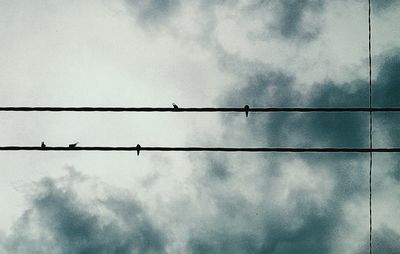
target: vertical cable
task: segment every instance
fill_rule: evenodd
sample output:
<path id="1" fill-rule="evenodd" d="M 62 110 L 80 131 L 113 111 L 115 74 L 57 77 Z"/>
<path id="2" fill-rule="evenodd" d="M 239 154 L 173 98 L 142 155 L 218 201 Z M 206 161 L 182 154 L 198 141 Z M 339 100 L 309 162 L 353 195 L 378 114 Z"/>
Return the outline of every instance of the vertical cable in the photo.
<path id="1" fill-rule="evenodd" d="M 372 149 L 369 154 L 369 253 L 372 254 L 372 172 L 373 156 Z M 368 0 L 368 28 L 369 26 L 368 35 L 368 40 L 369 46 L 368 50 L 369 60 L 369 109 L 373 108 L 372 107 L 372 68 L 371 61 L 372 63 L 371 56 L 371 0 Z M 369 116 L 369 147 L 371 150 L 373 146 L 372 131 L 372 126 L 373 120 L 372 116 L 372 112 L 370 109 Z"/>

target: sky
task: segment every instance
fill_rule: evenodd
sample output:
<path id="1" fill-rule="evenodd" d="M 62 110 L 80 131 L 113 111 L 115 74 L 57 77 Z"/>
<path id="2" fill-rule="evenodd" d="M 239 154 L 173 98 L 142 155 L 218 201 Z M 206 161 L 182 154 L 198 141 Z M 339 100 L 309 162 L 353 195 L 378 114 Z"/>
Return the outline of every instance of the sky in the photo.
<path id="1" fill-rule="evenodd" d="M 314 0 L 202 1 L 160 0 L 8 1 L 0 0 L 0 106 L 127 106 L 172 107 L 172 103 L 185 107 L 291 107 L 368 107 L 368 0 Z M 369 236 L 369 154 L 264 154 L 195 152 L 142 152 L 139 157 L 133 152 L 63 152 L 1 151 L 0 156 L 0 253 L 223 253 L 367 253 Z M 295 147 L 368 147 L 368 113 L 250 113 L 248 118 L 238 113 L 102 113 L 0 112 L 0 145 L 37 146 L 43 141 L 50 146 L 62 146 L 76 142 L 83 146 L 158 146 Z M 372 0 L 372 63 L 373 107 L 398 107 L 400 91 L 400 0 Z M 372 180 L 373 200 L 373 253 L 400 253 L 400 159 L 398 154 L 374 154 Z M 374 113 L 373 143 L 375 147 L 400 147 L 398 128 L 400 117 L 397 113 Z"/>

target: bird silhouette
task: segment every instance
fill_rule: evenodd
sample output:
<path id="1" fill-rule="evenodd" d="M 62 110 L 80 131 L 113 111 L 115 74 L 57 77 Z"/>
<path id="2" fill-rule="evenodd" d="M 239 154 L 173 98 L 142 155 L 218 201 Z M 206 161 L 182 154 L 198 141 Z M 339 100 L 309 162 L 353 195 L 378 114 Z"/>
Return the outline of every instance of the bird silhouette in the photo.
<path id="1" fill-rule="evenodd" d="M 244 108 L 246 117 L 248 117 L 249 112 L 250 108 L 249 105 L 245 105 Z"/>
<path id="2" fill-rule="evenodd" d="M 137 155 L 138 156 L 139 156 L 141 147 L 138 143 L 136 147 Z"/>
<path id="3" fill-rule="evenodd" d="M 174 109 L 177 110 L 179 107 L 174 103 L 172 103 Z"/>
<path id="4" fill-rule="evenodd" d="M 46 146 L 44 142 L 41 142 L 41 148 L 45 148 Z"/>
<path id="5" fill-rule="evenodd" d="M 75 148 L 79 142 L 75 142 L 77 143 L 69 144 L 69 146 L 67 147 L 71 148 Z"/>

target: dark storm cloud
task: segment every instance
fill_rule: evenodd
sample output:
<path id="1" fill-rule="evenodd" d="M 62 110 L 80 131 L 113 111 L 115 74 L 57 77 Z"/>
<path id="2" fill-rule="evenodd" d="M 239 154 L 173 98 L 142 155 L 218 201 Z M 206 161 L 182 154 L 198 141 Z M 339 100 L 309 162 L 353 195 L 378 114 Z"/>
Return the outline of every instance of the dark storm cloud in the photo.
<path id="1" fill-rule="evenodd" d="M 320 25 L 318 20 L 307 24 L 304 22 L 304 18 L 307 12 L 311 17 L 315 18 L 319 16 L 322 10 L 323 4 L 324 2 L 321 0 L 306 0 L 302 1 L 290 0 L 285 0 L 281 1 L 276 1 L 277 5 L 274 9 L 274 13 L 276 13 L 276 18 L 273 23 L 270 27 L 274 30 L 280 35 L 287 39 L 291 39 L 295 38 L 307 40 L 315 39 L 319 33 L 319 27 Z M 271 2 L 270 0 L 265 2 Z"/>
<path id="2" fill-rule="evenodd" d="M 371 1 L 372 5 L 373 11 L 376 10 L 380 15 L 381 11 L 386 10 L 387 8 L 395 6 L 398 7 L 400 6 L 400 2 L 397 0 L 373 0 Z"/>
<path id="3" fill-rule="evenodd" d="M 202 21 L 208 20 L 205 24 L 207 27 L 197 29 L 204 30 L 204 37 L 209 39 L 209 33 L 214 30 L 216 25 L 215 14 L 215 7 L 217 6 L 246 15 L 251 19 L 255 18 L 266 22 L 264 28 L 272 33 L 276 36 L 291 40 L 295 39 L 306 40 L 310 40 L 314 39 L 318 36 L 320 28 L 320 22 L 319 18 L 323 10 L 324 0 L 310 0 L 298 1 L 294 0 L 252 1 L 247 2 L 245 6 L 239 6 L 236 1 L 204 1 L 200 3 L 190 1 L 170 0 L 152 0 L 148 1 L 126 0 L 128 6 L 140 24 L 147 28 L 151 28 L 163 26 L 168 24 L 169 19 L 177 17 L 185 5 L 195 6 L 202 15 Z M 273 17 L 272 23 L 267 23 L 266 18 L 266 13 L 272 13 Z M 266 31 L 259 31 L 260 38 L 264 37 Z M 272 9 L 267 12 L 270 7 Z"/>
<path id="4" fill-rule="evenodd" d="M 294 229 L 287 224 L 287 219 L 283 218 L 284 214 L 274 213 L 262 213 L 252 215 L 264 217 L 259 227 L 240 233 L 233 233 L 228 230 L 211 230 L 205 234 L 201 234 L 191 239 L 188 245 L 188 252 L 196 254 L 215 253 L 255 253 L 253 254 L 270 253 L 282 254 L 285 253 L 329 253 L 331 250 L 331 240 L 339 221 L 341 211 L 332 203 L 332 208 L 323 213 L 320 210 L 313 200 L 307 198 L 309 193 L 300 191 L 296 192 L 292 192 L 287 202 L 295 205 L 294 212 L 286 216 L 290 216 L 294 221 L 299 220 L 303 221 L 302 226 Z M 251 209 L 248 204 L 241 202 L 242 209 Z"/>
<path id="5" fill-rule="evenodd" d="M 367 145 L 367 120 L 365 114 L 359 113 L 355 114 L 339 113 L 322 114 L 320 113 L 303 114 L 289 113 L 275 113 L 258 117 L 250 117 L 248 121 L 251 129 L 257 132 L 257 137 L 264 139 L 267 144 L 271 146 L 321 146 L 358 147 Z M 227 101 L 227 105 L 240 105 L 248 104 L 254 107 L 276 106 L 287 107 L 294 107 L 298 106 L 311 107 L 333 107 L 368 106 L 368 83 L 361 81 L 357 81 L 347 84 L 334 84 L 330 82 L 323 84 L 316 84 L 310 95 L 304 96 L 294 88 L 295 80 L 281 72 L 270 72 L 249 77 L 247 86 L 243 89 L 234 93 Z"/>
<path id="6" fill-rule="evenodd" d="M 382 63 L 378 69 L 379 76 L 378 76 L 377 80 L 373 82 L 373 105 L 376 107 L 400 107 L 399 93 L 400 91 L 400 84 L 399 80 L 400 76 L 400 49 L 396 49 L 384 53 L 380 58 L 382 59 Z"/>
<path id="7" fill-rule="evenodd" d="M 351 226 L 343 209 L 345 204 L 355 199 L 368 200 L 368 156 L 364 154 L 298 155 L 276 154 L 272 156 L 265 155 L 258 172 L 254 177 L 254 185 L 260 177 L 266 181 L 265 187 L 257 185 L 260 193 L 265 193 L 266 202 L 262 204 L 251 203 L 235 188 L 234 179 L 241 179 L 246 168 L 230 172 L 229 177 L 224 178 L 211 174 L 204 174 L 202 188 L 208 188 L 213 195 L 219 211 L 212 229 L 192 235 L 188 245 L 188 252 L 194 253 L 335 253 L 339 251 L 336 238 L 339 232 L 346 232 Z M 268 146 L 341 147 L 368 147 L 368 114 L 363 113 L 295 114 L 267 114 L 257 115 L 253 112 L 242 126 L 238 121 L 236 128 L 243 129 L 235 140 L 240 143 L 244 132 L 246 133 L 244 139 L 250 139 Z M 368 82 L 361 80 L 338 84 L 330 81 L 314 85 L 309 94 L 298 91 L 296 79 L 280 71 L 264 71 L 249 76 L 244 87 L 231 92 L 223 101 L 223 106 L 235 106 L 248 104 L 255 107 L 272 106 L 299 107 L 368 107 Z M 326 172 L 334 187 L 328 191 L 330 195 L 321 197 L 328 203 L 321 206 L 314 190 L 295 188 L 287 190 L 288 198 L 284 206 L 277 207 L 269 201 L 271 189 L 268 185 L 273 183 L 272 178 L 278 181 L 282 177 L 286 177 L 282 172 L 297 172 L 297 167 L 290 168 L 284 163 L 295 158 L 299 159 L 316 174 Z M 374 106 L 399 106 L 400 87 L 398 81 L 400 77 L 399 54 L 392 51 L 386 54 L 378 69 L 379 73 L 374 81 Z M 376 246 L 393 253 L 399 248 L 396 244 L 398 236 L 390 233 L 391 229 L 376 231 Z M 226 169 L 220 164 L 227 163 L 225 159 L 214 158 L 209 166 L 211 173 L 218 169 Z M 396 134 L 398 128 L 393 125 L 383 131 L 383 135 L 391 137 Z M 237 221 L 248 222 L 240 230 L 232 231 L 229 226 Z M 383 121 L 393 121 L 392 117 L 376 118 L 376 125 Z M 397 170 L 392 170 L 389 177 L 397 179 L 399 174 Z M 235 117 L 227 116 L 224 122 L 234 122 Z M 218 188 L 213 183 L 212 179 L 220 179 Z M 302 221 L 300 226 L 292 228 L 297 221 Z M 321 192 L 327 191 L 326 186 L 322 186 Z M 252 222 L 258 217 L 256 227 Z M 224 193 L 220 190 L 230 190 Z M 230 130 L 231 124 L 225 131 Z"/>
<path id="8" fill-rule="evenodd" d="M 377 253 L 394 254 L 399 253 L 400 249 L 400 235 L 391 229 L 385 226 L 383 227 L 373 231 L 373 247 L 372 251 L 373 253 Z M 358 252 L 360 254 L 369 252 L 369 247 L 370 246 L 366 245 Z"/>
<path id="9" fill-rule="evenodd" d="M 87 204 L 79 200 L 77 193 L 69 186 L 80 185 L 84 180 L 80 176 L 76 177 L 75 171 L 75 176 L 71 175 L 63 179 L 44 178 L 37 185 L 38 190 L 32 195 L 31 206 L 18 221 L 13 228 L 12 234 L 3 239 L 3 247 L 10 253 L 164 253 L 165 236 L 153 224 L 139 204 L 133 198 L 121 196 L 96 199 L 94 203 Z M 62 184 L 67 180 L 67 186 Z"/>
<path id="10" fill-rule="evenodd" d="M 368 122 L 367 113 L 331 113 L 327 114 L 317 113 L 307 113 L 303 114 L 291 113 L 275 113 L 271 114 L 264 114 L 260 117 L 249 117 L 246 121 L 246 128 L 250 128 L 258 140 L 262 140 L 270 146 L 325 146 L 348 147 L 363 147 L 368 145 Z M 297 89 L 299 85 L 294 78 L 280 71 L 269 71 L 265 70 L 248 76 L 245 87 L 232 91 L 223 101 L 224 106 L 236 106 L 248 104 L 252 107 L 368 107 L 368 82 L 361 80 L 338 84 L 328 81 L 313 85 L 309 92 L 303 93 Z M 398 49 L 383 53 L 380 57 L 381 63 L 376 70 L 377 76 L 373 83 L 373 107 L 400 107 L 399 97 L 400 91 L 400 53 Z M 382 132 L 390 137 L 388 146 L 400 145 L 400 135 L 396 128 L 400 121 L 398 114 L 390 113 L 374 113 L 374 122 L 376 126 L 376 132 Z"/>
<path id="11" fill-rule="evenodd" d="M 396 49 L 385 53 L 381 58 L 382 63 L 378 69 L 379 75 L 377 80 L 373 84 L 373 105 L 376 107 L 400 107 L 400 50 Z M 377 126 L 374 130 L 374 132 L 381 136 L 387 137 L 382 142 L 379 138 L 375 138 L 374 142 L 379 146 L 396 147 L 400 147 L 400 134 L 398 126 L 400 126 L 400 114 L 396 113 L 374 113 L 374 122 Z M 394 155 L 390 159 L 394 161 L 392 169 L 389 172 L 390 176 L 397 181 L 400 182 L 400 160 L 399 156 Z"/>
<path id="12" fill-rule="evenodd" d="M 229 166 L 225 163 L 222 162 L 227 160 L 223 159 L 221 161 L 221 157 L 211 155 L 206 159 L 207 165 L 206 165 L 208 177 L 212 179 L 224 180 L 228 179 L 231 175 L 231 173 L 229 169 Z"/>
<path id="13" fill-rule="evenodd" d="M 392 168 L 389 172 L 390 176 L 394 179 L 400 183 L 400 160 L 397 156 L 393 156 L 392 160 L 396 161 L 395 162 L 393 167 Z"/>
<path id="14" fill-rule="evenodd" d="M 398 253 L 400 250 L 400 235 L 394 231 L 387 227 L 385 227 L 374 231 L 374 241 L 373 252 L 376 253 Z"/>
<path id="15" fill-rule="evenodd" d="M 235 0 L 229 1 L 222 0 L 216 1 L 203 1 L 199 3 L 191 1 L 171 0 L 150 0 L 146 1 L 132 0 L 125 0 L 128 6 L 132 11 L 139 23 L 147 28 L 152 27 L 159 27 L 168 24 L 168 20 L 176 17 L 183 6 L 187 4 L 197 7 L 199 12 L 204 13 L 204 19 L 210 19 L 216 21 L 212 17 L 215 11 L 214 7 L 218 5 L 228 9 L 235 10 L 246 14 L 265 22 L 264 29 L 270 32 L 259 31 L 260 39 L 271 32 L 275 35 L 288 40 L 293 40 L 297 42 L 300 40 L 309 41 L 317 38 L 320 32 L 321 26 L 321 22 L 320 18 L 325 6 L 326 0 L 304 0 L 300 1 L 294 0 L 255 0 L 246 2 L 245 8 L 240 7 Z M 372 0 L 372 5 L 373 11 L 379 14 L 384 10 L 394 6 L 400 6 L 399 1 L 393 0 Z M 272 10 L 273 19 L 271 23 L 267 22 L 266 15 L 271 12 L 266 9 Z M 211 31 L 208 27 L 207 32 Z"/>
<path id="16" fill-rule="evenodd" d="M 257 240 L 253 236 L 249 235 L 236 235 L 225 233 L 213 232 L 212 235 L 206 236 L 200 239 L 193 239 L 189 242 L 188 251 L 189 253 L 198 254 L 207 254 L 205 253 L 213 254 L 220 253 L 222 254 L 227 253 L 231 253 L 233 254 L 238 253 L 249 254 L 253 253 L 257 253 L 258 249 L 257 244 Z"/>
<path id="17" fill-rule="evenodd" d="M 202 231 L 193 233 L 187 247 L 189 253 L 271 253 L 275 254 L 292 253 L 338 253 L 338 248 L 334 240 L 339 232 L 345 232 L 349 226 L 344 215 L 344 204 L 353 198 L 361 196 L 367 200 L 368 180 L 366 172 L 367 164 L 360 163 L 360 158 L 348 155 L 323 155 L 318 158 L 312 155 L 294 156 L 305 161 L 314 173 L 318 173 L 326 169 L 330 172 L 324 177 L 335 183 L 330 195 L 321 197 L 318 191 L 301 187 L 292 187 L 288 189 L 273 182 L 276 181 L 286 181 L 283 174 L 267 175 L 262 171 L 267 171 L 274 167 L 279 167 L 278 170 L 296 172 L 299 168 L 285 166 L 284 162 L 291 161 L 290 156 L 275 156 L 269 156 L 264 164 L 254 176 L 254 183 L 248 183 L 255 185 L 260 194 L 264 196 L 264 202 L 255 204 L 249 201 L 236 188 L 231 182 L 232 179 L 239 179 L 243 177 L 243 173 L 239 172 L 234 173 L 228 178 L 218 182 L 217 188 L 211 178 L 205 180 L 202 189 L 210 189 L 214 196 L 214 201 L 218 208 L 218 215 L 213 219 L 212 228 L 202 229 Z M 287 197 L 282 205 L 277 205 L 273 200 L 274 193 L 287 192 Z M 265 180 L 265 186 L 257 184 L 256 178 Z M 320 192 L 325 192 L 327 187 L 321 186 Z M 325 205 L 319 202 L 320 198 L 326 200 Z M 241 170 L 242 172 L 247 170 L 245 166 Z M 366 162 L 367 156 L 361 158 Z M 239 231 L 237 224 L 241 225 Z M 275 187 L 267 187 L 271 184 Z"/>

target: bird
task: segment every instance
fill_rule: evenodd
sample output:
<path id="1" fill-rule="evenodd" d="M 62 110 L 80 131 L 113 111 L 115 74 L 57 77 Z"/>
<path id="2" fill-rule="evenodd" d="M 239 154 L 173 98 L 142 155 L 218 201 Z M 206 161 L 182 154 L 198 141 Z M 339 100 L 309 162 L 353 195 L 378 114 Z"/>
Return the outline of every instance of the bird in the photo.
<path id="1" fill-rule="evenodd" d="M 136 147 L 137 155 L 138 156 L 139 156 L 141 147 L 138 143 Z"/>
<path id="2" fill-rule="evenodd" d="M 75 142 L 77 143 L 69 144 L 69 146 L 67 147 L 71 148 L 75 148 L 79 142 Z"/>
<path id="3" fill-rule="evenodd" d="M 174 103 L 172 103 L 174 109 L 177 110 L 179 107 Z"/>
<path id="4" fill-rule="evenodd" d="M 41 142 L 41 148 L 45 148 L 46 146 L 44 142 Z"/>
<path id="5" fill-rule="evenodd" d="M 249 112 L 250 108 L 249 105 L 245 105 L 244 108 L 246 117 L 248 117 Z"/>

